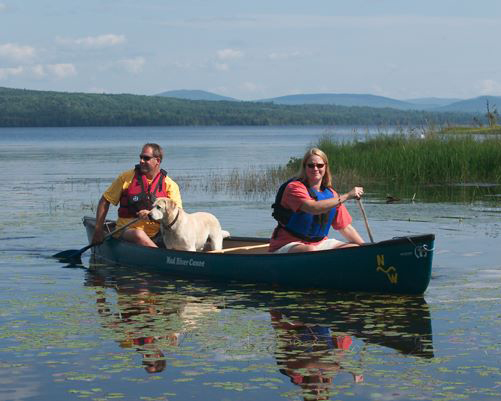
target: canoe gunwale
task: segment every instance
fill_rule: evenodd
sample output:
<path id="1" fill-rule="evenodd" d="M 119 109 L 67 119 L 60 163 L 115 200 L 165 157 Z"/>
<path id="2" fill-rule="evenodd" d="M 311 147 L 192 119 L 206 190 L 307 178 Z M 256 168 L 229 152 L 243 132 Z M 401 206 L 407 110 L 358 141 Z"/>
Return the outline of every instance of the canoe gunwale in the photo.
<path id="1" fill-rule="evenodd" d="M 316 255 L 337 252 L 351 252 L 365 248 L 393 246 L 402 243 L 410 242 L 412 245 L 417 246 L 415 242 L 435 241 L 435 234 L 427 233 L 429 234 L 423 234 L 404 236 L 399 236 L 377 242 L 363 244 L 358 247 L 335 249 L 320 250 L 315 252 Z M 279 254 L 266 252 L 253 254 L 245 253 L 223 253 L 197 252 L 181 250 L 176 250 L 161 248 L 151 248 L 151 251 L 157 251 L 169 253 L 177 253 L 189 255 L 197 254 L 208 255 L 211 257 L 261 257 L 265 256 L 282 257 L 291 257 L 308 254 L 312 252 L 302 252 Z M 253 237 L 230 236 L 224 240 L 228 242 L 234 241 L 237 242 L 252 242 L 258 244 L 263 244 L 269 242 L 269 238 Z M 95 218 L 86 216 L 82 219 L 85 226 L 89 225 L 94 226 Z M 121 240 L 114 239 L 119 242 L 126 243 L 127 246 L 143 248 L 143 246 Z M 115 223 L 111 219 L 105 223 Z M 427 249 L 427 251 L 432 251 L 435 249 Z"/>
<path id="2" fill-rule="evenodd" d="M 375 243 L 364 244 L 363 246 L 312 252 L 277 254 L 267 252 L 259 253 L 219 253 L 197 252 L 146 247 L 111 237 L 101 245 L 93 248 L 94 255 L 106 263 L 141 270 L 154 270 L 167 274 L 220 281 L 242 281 L 252 283 L 259 282 L 294 288 L 327 289 L 342 291 L 370 292 L 419 295 L 425 293 L 431 278 L 435 234 L 430 234 L 401 236 Z M 268 243 L 268 239 L 252 237 L 230 237 L 225 240 L 225 247 L 230 247 Z M 93 236 L 95 218 L 87 217 L 83 219 L 89 241 Z"/>

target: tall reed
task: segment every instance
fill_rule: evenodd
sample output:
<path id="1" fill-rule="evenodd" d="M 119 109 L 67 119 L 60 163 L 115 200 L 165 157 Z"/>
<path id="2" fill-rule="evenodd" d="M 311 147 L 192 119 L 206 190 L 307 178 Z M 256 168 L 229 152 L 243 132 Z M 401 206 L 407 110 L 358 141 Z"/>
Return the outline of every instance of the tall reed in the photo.
<path id="1" fill-rule="evenodd" d="M 501 180 L 501 140 L 497 138 L 488 138 L 481 140 L 465 136 L 443 136 L 431 134 L 425 135 L 381 135 L 361 141 L 349 142 L 337 142 L 328 137 L 323 137 L 317 145 L 328 155 L 332 172 L 348 172 L 355 177 L 367 180 L 384 182 L 430 184 L 475 183 L 492 183 L 499 184 Z"/>

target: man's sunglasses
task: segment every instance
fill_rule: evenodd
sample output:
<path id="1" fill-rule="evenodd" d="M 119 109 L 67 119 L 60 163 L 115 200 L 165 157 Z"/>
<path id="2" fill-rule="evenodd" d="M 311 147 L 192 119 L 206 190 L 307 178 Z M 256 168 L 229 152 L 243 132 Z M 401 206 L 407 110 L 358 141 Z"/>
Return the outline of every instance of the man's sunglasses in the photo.
<path id="1" fill-rule="evenodd" d="M 309 163 L 308 162 L 307 167 L 312 169 L 316 167 L 319 169 L 321 169 L 326 165 L 323 163 Z"/>
<path id="2" fill-rule="evenodd" d="M 139 156 L 140 160 L 143 160 L 148 161 L 152 159 L 153 158 L 155 158 L 155 156 L 144 155 L 142 154 L 140 155 Z"/>

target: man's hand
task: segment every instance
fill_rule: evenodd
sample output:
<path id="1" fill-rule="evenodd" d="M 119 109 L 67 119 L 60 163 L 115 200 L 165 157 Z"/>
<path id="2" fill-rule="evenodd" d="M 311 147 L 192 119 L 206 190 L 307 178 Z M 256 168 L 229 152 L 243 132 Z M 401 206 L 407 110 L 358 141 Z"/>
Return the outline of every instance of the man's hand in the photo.
<path id="1" fill-rule="evenodd" d="M 141 210 L 137 213 L 137 217 L 143 220 L 149 220 L 150 210 L 142 209 L 144 210 Z"/>
<path id="2" fill-rule="evenodd" d="M 103 243 L 104 241 L 104 233 L 102 227 L 99 230 L 96 226 L 96 229 L 95 229 L 91 243 L 94 245 L 99 245 Z"/>

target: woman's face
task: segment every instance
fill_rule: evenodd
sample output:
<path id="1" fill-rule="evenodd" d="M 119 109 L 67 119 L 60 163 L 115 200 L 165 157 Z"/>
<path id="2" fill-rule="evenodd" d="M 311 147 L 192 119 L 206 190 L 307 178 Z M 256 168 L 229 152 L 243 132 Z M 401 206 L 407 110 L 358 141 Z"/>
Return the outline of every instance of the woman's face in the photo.
<path id="1" fill-rule="evenodd" d="M 311 155 L 308 159 L 305 166 L 306 174 L 309 184 L 312 185 L 319 184 L 317 183 L 321 182 L 326 170 L 326 166 L 324 161 L 321 157 L 316 155 Z"/>

